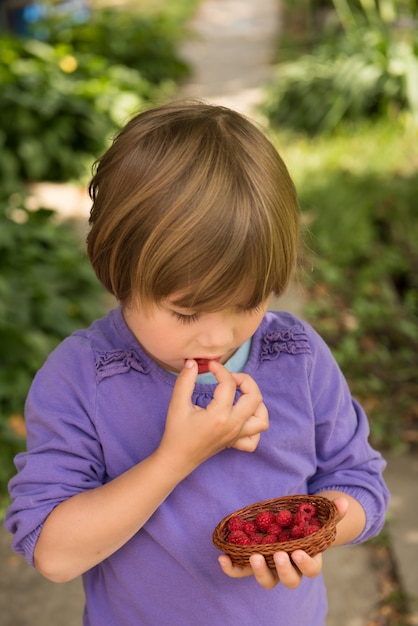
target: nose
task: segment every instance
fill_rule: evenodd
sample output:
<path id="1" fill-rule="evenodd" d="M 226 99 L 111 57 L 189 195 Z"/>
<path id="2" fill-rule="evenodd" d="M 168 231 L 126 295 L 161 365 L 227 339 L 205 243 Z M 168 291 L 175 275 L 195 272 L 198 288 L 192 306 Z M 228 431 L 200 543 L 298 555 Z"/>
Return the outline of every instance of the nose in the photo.
<path id="1" fill-rule="evenodd" d="M 234 334 L 234 316 L 222 313 L 211 313 L 206 315 L 199 338 L 199 341 L 202 347 L 207 349 L 214 353 L 218 348 L 220 352 L 222 352 L 233 344 Z"/>

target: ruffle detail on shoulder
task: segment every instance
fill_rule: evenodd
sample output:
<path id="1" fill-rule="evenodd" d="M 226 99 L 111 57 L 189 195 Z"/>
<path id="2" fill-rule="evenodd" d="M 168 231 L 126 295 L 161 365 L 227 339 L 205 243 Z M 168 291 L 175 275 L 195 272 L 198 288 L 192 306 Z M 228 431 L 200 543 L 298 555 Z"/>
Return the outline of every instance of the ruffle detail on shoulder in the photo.
<path id="1" fill-rule="evenodd" d="M 150 371 L 146 364 L 141 361 L 136 353 L 132 350 L 116 350 L 114 351 L 109 351 L 97 354 L 95 363 L 97 380 L 99 381 L 107 377 L 128 372 L 129 370 L 133 369 L 141 373 L 147 374 Z"/>
<path id="2" fill-rule="evenodd" d="M 308 338 L 304 330 L 300 326 L 295 326 L 284 330 L 267 333 L 262 339 L 261 350 L 261 360 L 274 360 L 278 358 L 281 353 L 294 355 L 303 354 L 311 354 L 311 350 Z"/>

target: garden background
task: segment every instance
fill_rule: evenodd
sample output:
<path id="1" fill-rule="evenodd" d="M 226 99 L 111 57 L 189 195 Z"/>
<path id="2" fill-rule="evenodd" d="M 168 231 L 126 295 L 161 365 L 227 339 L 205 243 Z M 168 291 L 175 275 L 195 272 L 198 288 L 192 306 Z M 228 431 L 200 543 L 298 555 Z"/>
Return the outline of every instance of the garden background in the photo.
<path id="1" fill-rule="evenodd" d="M 349 381 L 354 395 L 360 399 L 370 416 L 372 443 L 383 450 L 417 449 L 418 440 L 418 50 L 417 5 L 416 1 L 364 0 L 281 0 L 283 23 L 278 42 L 273 79 L 266 87 L 260 111 L 295 180 L 299 193 L 305 242 L 296 279 L 305 296 L 304 316 L 326 338 Z M 24 400 L 33 376 L 54 346 L 76 328 L 84 327 L 107 310 L 110 302 L 91 271 L 84 252 L 84 233 L 76 223 L 64 221 L 58 212 L 35 205 L 31 190 L 35 184 L 46 181 L 83 188 L 88 183 L 92 162 L 104 151 L 114 133 L 133 112 L 174 97 L 190 69 L 181 56 L 181 42 L 190 35 L 189 24 L 200 0 L 139 0 L 121 5 L 96 0 L 89 2 L 45 2 L 27 6 L 12 30 L 2 27 L 0 41 L 0 508 L 7 506 L 6 483 L 14 471 L 13 456 L 25 446 Z M 113 36 L 113 32 L 124 32 L 123 38 Z"/>

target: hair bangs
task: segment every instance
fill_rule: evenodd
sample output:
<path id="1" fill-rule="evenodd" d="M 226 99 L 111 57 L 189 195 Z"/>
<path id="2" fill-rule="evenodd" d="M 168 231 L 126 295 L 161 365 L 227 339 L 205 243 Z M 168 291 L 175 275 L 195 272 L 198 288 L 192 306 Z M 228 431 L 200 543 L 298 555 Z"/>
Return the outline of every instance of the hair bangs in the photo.
<path id="1" fill-rule="evenodd" d="M 152 280 L 142 297 L 159 301 L 176 294 L 175 301 L 179 306 L 196 310 L 217 310 L 236 305 L 249 309 L 254 308 L 262 302 L 273 292 L 283 292 L 288 280 L 288 267 L 284 268 L 278 260 L 284 257 L 278 251 L 273 228 L 263 211 L 254 209 L 254 204 L 248 201 L 248 196 L 243 194 L 242 202 L 233 207 L 233 200 L 216 203 L 216 211 L 206 211 L 206 217 L 196 230 L 195 226 L 189 231 L 185 228 L 173 230 L 165 235 L 170 244 L 165 249 L 174 251 L 170 258 L 163 259 L 156 249 L 154 255 L 147 254 L 149 271 L 150 255 L 157 260 Z M 144 281 L 144 272 L 140 270 L 139 275 Z"/>

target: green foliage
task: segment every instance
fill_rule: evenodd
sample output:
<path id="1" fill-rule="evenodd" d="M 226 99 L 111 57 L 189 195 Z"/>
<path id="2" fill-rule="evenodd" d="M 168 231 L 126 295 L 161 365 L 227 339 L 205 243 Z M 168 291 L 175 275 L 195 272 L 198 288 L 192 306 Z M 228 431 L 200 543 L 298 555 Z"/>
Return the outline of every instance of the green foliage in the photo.
<path id="1" fill-rule="evenodd" d="M 374 2 L 363 0 L 357 10 L 351 8 L 347 1 L 335 1 L 345 31 L 332 34 L 325 32 L 323 41 L 312 52 L 276 66 L 274 78 L 268 88 L 264 111 L 273 125 L 287 127 L 313 134 L 332 131 L 343 121 L 352 121 L 395 114 L 401 110 L 409 110 L 418 120 L 418 28 L 415 14 L 394 14 L 393 21 L 387 22 L 391 3 L 382 3 L 382 9 L 377 8 Z"/>
<path id="2" fill-rule="evenodd" d="M 346 31 L 349 31 L 365 24 L 372 26 L 377 25 L 380 29 L 382 25 L 390 25 L 395 23 L 399 20 L 404 21 L 409 18 L 416 18 L 418 15 L 418 6 L 415 0 L 331 0 L 329 4 L 333 5 L 337 14 L 341 24 Z M 414 25 L 410 23 L 410 28 Z"/>
<path id="3" fill-rule="evenodd" d="M 12 191 L 18 179 L 33 181 L 45 180 L 64 181 L 85 175 L 93 159 L 104 150 L 110 137 L 133 111 L 142 107 L 154 94 L 150 84 L 137 72 L 124 66 L 109 66 L 105 58 L 86 53 L 74 56 L 71 48 L 62 44 L 55 46 L 32 39 L 20 39 L 1 37 L 0 42 L 0 148 L 0 183 L 4 189 Z"/>
<path id="4" fill-rule="evenodd" d="M 53 211 L 44 209 L 29 211 L 24 207 L 22 195 L 16 194 L 9 200 L 0 199 L 0 439 L 2 452 L 0 456 L 0 493 L 5 487 L 5 483 L 13 470 L 12 457 L 24 444 L 20 417 L 23 412 L 24 403 L 32 378 L 54 347 L 66 336 L 77 328 L 84 327 L 103 314 L 105 310 L 103 289 L 98 282 L 82 249 L 81 242 L 69 225 L 57 222 Z"/>
<path id="5" fill-rule="evenodd" d="M 132 114 L 171 95 L 175 88 L 175 83 L 187 75 L 189 69 L 177 52 L 179 41 L 185 34 L 183 23 L 185 12 L 184 6 L 181 13 L 165 12 L 143 15 L 131 10 L 102 9 L 93 11 L 86 23 L 78 23 L 68 14 L 47 11 L 44 18 L 33 25 L 34 37 L 16 37 L 0 34 L 0 184 L 5 192 L 12 192 L 19 180 L 34 181 L 65 181 L 87 177 L 92 161 L 104 151 L 113 135 Z M 188 0 L 187 6 L 194 5 L 195 1 Z"/>
<path id="6" fill-rule="evenodd" d="M 410 130 L 397 123 L 392 133 L 385 132 L 384 126 L 368 128 L 363 126 L 357 138 L 351 133 L 341 133 L 331 139 L 306 142 L 294 168 L 301 168 L 297 175 L 301 207 L 309 224 L 310 270 L 304 277 L 309 296 L 306 315 L 328 343 L 348 379 L 354 395 L 360 399 L 369 415 L 374 443 L 380 446 L 413 445 L 418 439 L 418 386 L 416 380 L 418 368 L 418 209 L 416 200 L 418 192 L 418 178 L 414 164 L 418 162 L 418 151 Z"/>
<path id="7" fill-rule="evenodd" d="M 159 84 L 166 80 L 180 80 L 189 74 L 189 66 L 180 56 L 178 52 L 179 42 L 185 37 L 185 29 L 182 21 L 164 12 L 160 13 L 145 14 L 123 8 L 105 8 L 93 11 L 88 20 L 79 24 L 71 18 L 71 14 L 47 12 L 44 18 L 34 24 L 32 30 L 36 37 L 47 41 L 52 45 L 64 44 L 71 47 L 76 54 L 93 54 L 106 58 L 110 65 L 123 65 L 136 70 L 147 80 L 154 84 Z"/>

